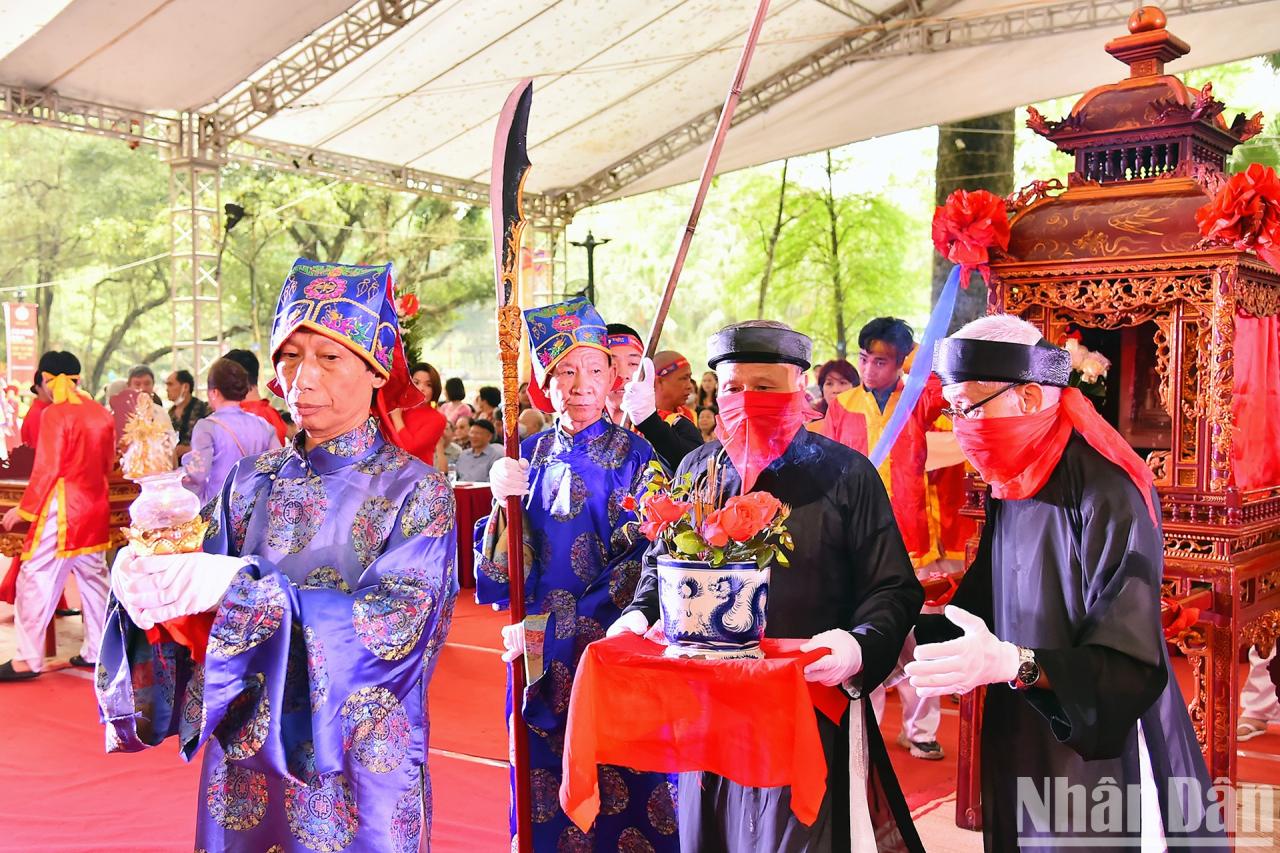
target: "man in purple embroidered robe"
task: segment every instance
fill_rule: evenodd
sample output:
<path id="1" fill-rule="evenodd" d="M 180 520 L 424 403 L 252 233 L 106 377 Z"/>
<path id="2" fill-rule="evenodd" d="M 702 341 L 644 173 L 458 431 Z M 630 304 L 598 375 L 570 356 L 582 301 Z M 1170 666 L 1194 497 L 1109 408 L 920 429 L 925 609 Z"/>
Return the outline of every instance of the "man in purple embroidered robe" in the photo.
<path id="1" fill-rule="evenodd" d="M 185 759 L 205 746 L 195 848 L 208 851 L 389 851 L 417 851 L 430 830 L 427 686 L 449 626 L 456 593 L 453 497 L 445 477 L 384 439 L 369 406 L 381 413 L 404 403 L 409 387 L 394 312 L 390 267 L 358 267 L 298 261 L 285 284 L 271 342 L 278 386 L 302 431 L 292 445 L 239 461 L 204 514 L 209 525 L 203 554 L 118 559 L 97 687 L 109 751 L 138 751 L 176 734 Z M 206 644 L 191 639 L 199 614 L 213 614 Z M 145 631 L 155 625 L 185 642 L 150 642 Z"/>
<path id="2" fill-rule="evenodd" d="M 533 829 L 532 848 L 537 853 L 566 850 L 675 852 L 677 845 L 673 791 L 665 775 L 608 765 L 598 767 L 601 802 L 600 814 L 589 832 L 583 833 L 565 814 L 558 800 L 570 694 L 579 659 L 588 643 L 600 638 L 633 596 L 647 542 L 637 531 L 635 514 L 624 506 L 625 499 L 643 496 L 655 452 L 643 438 L 608 422 L 603 416 L 606 398 L 616 376 L 605 340 L 605 324 L 589 301 L 579 298 L 527 311 L 524 317 L 536 368 L 528 390 L 535 406 L 557 415 L 553 427 L 523 440 L 520 462 L 503 457 L 491 468 L 491 488 L 500 505 L 506 496 L 524 496 L 526 623 L 504 629 L 505 660 L 512 661 L 525 653 L 525 625 L 536 636 L 528 655 L 535 662 L 521 704 L 529 732 Z M 500 509 L 477 525 L 477 602 L 505 607 L 510 604 L 504 514 Z M 506 709 L 509 719 L 512 699 L 509 681 Z M 515 813 L 509 819 L 514 836 Z"/>

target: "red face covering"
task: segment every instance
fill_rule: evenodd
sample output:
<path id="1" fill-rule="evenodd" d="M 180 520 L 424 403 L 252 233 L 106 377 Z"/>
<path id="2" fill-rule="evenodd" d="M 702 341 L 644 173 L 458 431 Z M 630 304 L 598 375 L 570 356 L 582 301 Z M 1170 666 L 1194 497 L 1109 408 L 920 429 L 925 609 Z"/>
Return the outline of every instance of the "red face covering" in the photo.
<path id="1" fill-rule="evenodd" d="M 1059 404 L 1032 415 L 976 419 L 956 418 L 953 427 L 958 443 L 966 456 L 990 487 L 995 498 L 1014 500 L 1032 497 L 1043 487 L 1059 461 L 1074 429 L 1104 458 L 1123 469 L 1142 495 L 1153 521 L 1158 521 L 1159 514 L 1152 496 L 1154 479 L 1150 469 L 1077 388 L 1064 388 Z"/>
<path id="2" fill-rule="evenodd" d="M 1071 426 L 1067 420 L 1059 417 L 1059 407 L 1056 405 L 1031 415 L 990 418 L 957 418 L 953 424 L 955 436 L 964 454 L 991 487 L 993 496 L 1002 499 L 1016 500 L 1031 497 L 1041 489 L 1057 464 L 1070 436 Z"/>
<path id="3" fill-rule="evenodd" d="M 806 420 L 806 396 L 802 390 L 788 393 L 748 391 L 719 395 L 716 434 L 742 478 L 742 494 L 750 492 L 761 472 L 782 455 Z"/>

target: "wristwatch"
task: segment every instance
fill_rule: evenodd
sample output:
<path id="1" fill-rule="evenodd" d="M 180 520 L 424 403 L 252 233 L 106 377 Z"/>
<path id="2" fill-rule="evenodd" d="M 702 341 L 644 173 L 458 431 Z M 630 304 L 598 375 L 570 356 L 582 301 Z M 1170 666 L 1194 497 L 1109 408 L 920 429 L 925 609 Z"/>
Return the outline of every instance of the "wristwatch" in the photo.
<path id="1" fill-rule="evenodd" d="M 1039 681 L 1041 672 L 1039 665 L 1035 661 L 1033 652 L 1030 648 L 1018 647 L 1019 665 L 1015 678 L 1008 683 L 1013 690 L 1025 690 L 1031 688 Z"/>

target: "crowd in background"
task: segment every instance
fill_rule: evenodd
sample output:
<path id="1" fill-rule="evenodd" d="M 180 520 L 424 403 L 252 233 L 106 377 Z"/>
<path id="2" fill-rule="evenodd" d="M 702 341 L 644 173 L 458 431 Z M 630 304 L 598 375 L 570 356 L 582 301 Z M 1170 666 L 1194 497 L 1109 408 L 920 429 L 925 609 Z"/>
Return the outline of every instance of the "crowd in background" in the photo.
<path id="1" fill-rule="evenodd" d="M 254 453 L 266 434 L 254 420 L 242 418 L 241 411 L 268 423 L 280 444 L 290 440 L 297 431 L 287 410 L 273 405 L 259 391 L 260 365 L 254 353 L 233 348 L 211 369 L 203 389 L 189 369 L 172 370 L 164 380 L 167 416 L 177 436 L 177 456 L 189 473 L 188 485 L 202 497 L 237 458 Z M 435 366 L 422 361 L 412 366 L 412 379 L 428 402 L 421 408 L 400 413 L 399 420 L 408 450 L 441 470 L 449 470 L 458 481 L 487 482 L 489 465 L 503 453 L 503 408 L 500 388 L 482 384 L 469 399 L 465 383 L 459 376 L 443 380 Z M 159 381 L 151 366 L 137 365 L 124 377 L 106 385 L 96 399 L 116 414 L 120 424 L 140 392 L 149 396 L 157 407 L 165 405 L 157 391 Z M 691 380 L 686 402 L 704 442 L 714 441 L 718 411 L 716 373 L 706 370 L 698 380 Z M 832 360 L 817 368 L 809 392 L 814 408 L 821 414 L 838 394 L 858 384 L 857 370 L 846 360 Z M 21 404 L 16 386 L 9 387 L 5 396 L 4 426 L 7 436 L 5 451 L 24 443 L 34 447 L 34 431 L 41 406 L 35 404 L 36 419 L 27 417 L 32 406 Z M 521 440 L 550 426 L 549 418 L 531 404 L 526 383 L 520 384 L 518 434 Z M 20 429 L 25 420 L 32 425 L 26 428 L 28 441 L 24 441 Z"/>

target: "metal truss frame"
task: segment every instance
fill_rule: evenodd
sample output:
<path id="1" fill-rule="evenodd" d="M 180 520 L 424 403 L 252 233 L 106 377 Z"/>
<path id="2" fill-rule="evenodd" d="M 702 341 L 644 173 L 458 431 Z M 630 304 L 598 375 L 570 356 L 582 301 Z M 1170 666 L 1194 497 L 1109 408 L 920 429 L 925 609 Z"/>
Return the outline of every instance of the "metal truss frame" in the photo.
<path id="1" fill-rule="evenodd" d="M 0 119 L 120 139 L 133 144 L 146 144 L 170 147 L 179 146 L 182 130 L 182 118 L 104 105 L 88 101 L 64 97 L 55 91 L 42 91 L 0 84 Z"/>
<path id="2" fill-rule="evenodd" d="M 283 108 L 294 102 L 436 5 L 441 0 L 364 0 L 302 42 L 289 54 L 278 59 L 219 99 L 214 111 L 221 123 L 220 132 L 227 139 L 242 137 Z"/>
<path id="3" fill-rule="evenodd" d="M 902 22 L 919 7 L 903 0 L 881 14 L 873 25 L 857 28 L 852 35 L 828 42 L 816 51 L 742 92 L 733 122 L 738 125 L 767 110 L 796 92 L 830 75 L 888 38 L 888 27 L 895 21 Z M 707 145 L 719 120 L 720 109 L 717 105 L 577 185 L 556 194 L 570 210 L 578 210 L 622 194 L 625 188 L 666 164 L 695 149 Z M 930 14 L 936 14 L 955 4 L 960 0 L 922 0 Z"/>
<path id="4" fill-rule="evenodd" d="M 206 117 L 189 114 L 179 119 L 177 140 L 164 148 L 170 168 L 170 272 L 172 331 L 171 357 L 174 368 L 187 367 L 200 377 L 221 353 L 223 324 L 220 267 L 219 262 L 224 235 L 222 226 L 221 173 L 224 161 L 217 143 L 215 124 Z"/>
<path id="5" fill-rule="evenodd" d="M 434 196 L 474 205 L 487 205 L 489 201 L 489 184 L 443 176 L 395 164 L 251 137 L 232 140 L 224 151 L 229 160 L 285 171 L 291 170 L 324 177 L 331 177 L 392 190 Z M 543 225 L 564 224 L 572 214 L 561 208 L 547 195 L 529 193 L 524 196 L 525 212 L 530 221 Z"/>
<path id="6" fill-rule="evenodd" d="M 853 0 L 814 0 L 817 2 L 861 24 L 869 24 L 877 20 L 877 15 L 870 10 Z"/>
<path id="7" fill-rule="evenodd" d="M 200 377 L 221 353 L 223 325 L 220 272 L 218 262 L 222 234 L 221 217 L 221 163 L 194 156 L 184 156 L 170 160 L 170 275 L 173 348 L 171 354 L 173 368 L 186 367 Z"/>
<path id="8" fill-rule="evenodd" d="M 189 356 L 194 370 L 201 373 L 221 344 L 221 290 L 216 260 L 221 233 L 220 170 L 229 161 L 341 179 L 388 189 L 441 197 L 468 204 L 487 204 L 487 184 L 443 176 L 399 165 L 251 137 L 251 130 L 434 7 L 441 0 L 362 0 L 338 18 L 228 92 L 209 112 L 165 115 L 62 97 L 56 92 L 0 84 L 0 118 L 160 147 L 171 168 L 171 242 L 174 360 Z M 1125 21 L 1135 6 L 1134 0 L 1064 0 L 984 14 L 944 16 L 959 0 L 902 0 L 877 17 L 855 0 L 815 0 L 851 19 L 852 30 L 742 93 L 736 119 L 740 123 L 764 112 L 791 95 L 853 63 L 945 51 L 1102 27 Z M 530 226 L 543 230 L 553 263 L 558 242 L 575 211 L 618 195 L 647 175 L 708 142 L 719 118 L 718 106 L 699 115 L 576 186 L 549 194 L 527 194 L 524 199 Z M 1266 0 L 1166 0 L 1167 13 L 1190 14 Z"/>
<path id="9" fill-rule="evenodd" d="M 802 89 L 853 63 L 952 50 L 1108 26 L 1125 22 L 1135 7 L 1133 0 L 1066 0 L 983 15 L 941 16 L 959 0 L 904 0 L 885 12 L 875 23 L 855 29 L 847 36 L 825 44 L 814 53 L 742 92 L 735 118 L 735 125 L 762 113 Z M 644 176 L 707 143 L 713 133 L 721 110 L 717 105 L 577 185 L 552 194 L 559 205 L 573 212 L 619 195 Z M 1171 0 L 1162 6 L 1168 14 L 1192 14 L 1226 7 L 1265 2 L 1261 0 Z M 852 17 L 857 13 L 846 9 L 857 4 L 834 0 L 817 0 Z"/>
<path id="10" fill-rule="evenodd" d="M 428 194 L 467 204 L 488 204 L 488 184 L 453 178 L 399 165 L 252 137 L 227 140 L 222 132 L 224 124 L 214 117 L 198 115 L 171 116 L 104 105 L 88 101 L 63 97 L 55 92 L 43 92 L 0 84 L 0 119 L 119 139 L 131 145 L 157 145 L 167 159 L 178 157 L 188 148 L 207 160 L 217 162 L 236 161 L 252 165 L 340 179 L 397 191 Z M 544 194 L 525 194 L 526 215 L 534 222 L 548 226 L 567 223 L 573 213 Z"/>
<path id="11" fill-rule="evenodd" d="M 247 131 L 434 6 L 440 0 L 365 0 L 222 99 L 218 110 L 199 117 L 161 115 L 62 97 L 57 93 L 0 85 L 0 118 L 158 145 L 170 152 L 183 149 L 190 134 L 197 133 L 208 159 L 220 162 L 226 159 L 352 181 L 399 191 L 430 194 L 469 204 L 486 203 L 488 187 L 482 183 L 444 176 L 395 164 L 251 137 Z M 943 16 L 959 0 L 903 0 L 876 18 L 854 0 L 816 0 L 859 23 L 852 31 L 743 92 L 735 121 L 742 122 L 764 112 L 796 92 L 852 63 L 951 50 L 1113 25 L 1128 19 L 1134 0 L 1065 0 L 982 15 Z M 714 131 L 719 107 L 709 109 L 577 185 L 547 194 L 528 194 L 525 198 L 529 220 L 550 227 L 567 225 L 576 211 L 616 196 L 651 172 L 705 144 Z M 1184 15 L 1267 0 L 1167 0 L 1166 12 Z"/>

